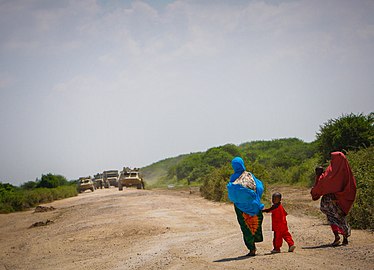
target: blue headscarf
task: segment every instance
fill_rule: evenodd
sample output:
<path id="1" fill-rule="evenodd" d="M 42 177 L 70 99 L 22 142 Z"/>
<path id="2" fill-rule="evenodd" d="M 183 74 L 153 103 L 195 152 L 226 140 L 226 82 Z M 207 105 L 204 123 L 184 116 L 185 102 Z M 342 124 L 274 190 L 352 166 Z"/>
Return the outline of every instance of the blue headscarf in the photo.
<path id="1" fill-rule="evenodd" d="M 235 157 L 231 162 L 233 170 L 234 170 L 234 174 L 232 174 L 230 178 L 230 182 L 234 182 L 246 169 L 243 159 L 239 157 Z"/>
<path id="2" fill-rule="evenodd" d="M 235 157 L 232 161 L 232 168 L 234 169 L 234 173 L 230 176 L 230 181 L 227 185 L 229 199 L 242 211 L 252 216 L 256 215 L 264 208 L 264 204 L 261 203 L 261 198 L 264 190 L 262 182 L 258 179 L 251 173 L 252 176 L 256 184 L 256 191 L 250 189 L 238 184 L 233 184 L 234 181 L 246 170 L 243 159 L 239 157 Z"/>

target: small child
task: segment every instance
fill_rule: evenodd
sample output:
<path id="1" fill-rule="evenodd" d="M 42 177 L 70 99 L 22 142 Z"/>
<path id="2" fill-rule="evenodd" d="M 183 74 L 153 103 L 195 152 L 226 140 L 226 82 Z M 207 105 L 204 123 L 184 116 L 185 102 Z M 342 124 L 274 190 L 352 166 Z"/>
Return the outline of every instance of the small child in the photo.
<path id="1" fill-rule="evenodd" d="M 283 239 L 286 241 L 289 247 L 288 252 L 293 252 L 296 247 L 293 240 L 291 235 L 288 230 L 287 222 L 286 217 L 287 213 L 284 209 L 281 203 L 281 199 L 282 195 L 277 192 L 272 195 L 272 203 L 273 203 L 271 207 L 267 209 L 263 209 L 262 212 L 271 212 L 272 222 L 272 229 L 274 232 L 273 246 L 274 248 L 270 253 L 280 253 L 280 249 L 282 245 Z"/>

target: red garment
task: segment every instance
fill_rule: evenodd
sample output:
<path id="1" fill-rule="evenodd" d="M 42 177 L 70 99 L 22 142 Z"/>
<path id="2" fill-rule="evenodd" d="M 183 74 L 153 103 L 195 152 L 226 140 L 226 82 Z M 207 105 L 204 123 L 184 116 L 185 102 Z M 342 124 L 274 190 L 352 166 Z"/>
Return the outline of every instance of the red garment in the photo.
<path id="1" fill-rule="evenodd" d="M 344 154 L 340 152 L 332 152 L 331 155 L 331 161 L 325 172 L 320 176 L 316 178 L 316 182 L 314 186 L 311 190 L 312 200 L 318 200 L 322 196 L 326 194 L 332 193 L 335 195 L 338 204 L 345 214 L 347 214 L 352 206 L 355 199 L 356 193 L 356 181 L 352 173 L 351 169 L 347 160 Z"/>
<path id="2" fill-rule="evenodd" d="M 273 245 L 275 250 L 280 250 L 281 247 L 283 242 L 283 238 L 286 241 L 289 246 L 293 246 L 294 242 L 291 235 L 288 230 L 287 221 L 286 219 L 287 213 L 284 209 L 281 203 L 280 202 L 278 207 L 270 211 L 272 214 L 272 229 L 274 232 Z"/>
<path id="3" fill-rule="evenodd" d="M 287 243 L 289 247 L 290 247 L 294 245 L 294 242 L 291 235 L 288 230 L 282 232 L 274 231 L 273 246 L 275 250 L 280 250 L 281 247 L 283 242 L 283 238 Z"/>
<path id="4" fill-rule="evenodd" d="M 284 209 L 281 203 L 278 204 L 280 205 L 276 208 L 270 211 L 272 213 L 271 218 L 272 216 L 272 230 L 280 232 L 281 231 L 288 231 L 286 216 L 287 216 L 287 212 Z"/>
<path id="5" fill-rule="evenodd" d="M 342 235 L 347 235 L 347 232 L 337 225 L 336 224 L 332 224 L 330 225 L 333 232 L 335 233 L 335 232 Z M 350 233 L 349 231 L 348 235 Z"/>

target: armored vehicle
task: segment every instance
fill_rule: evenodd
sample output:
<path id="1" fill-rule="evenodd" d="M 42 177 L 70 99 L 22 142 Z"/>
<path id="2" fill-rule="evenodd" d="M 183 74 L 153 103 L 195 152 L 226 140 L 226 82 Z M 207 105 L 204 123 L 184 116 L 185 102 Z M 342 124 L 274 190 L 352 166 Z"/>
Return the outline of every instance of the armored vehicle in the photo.
<path id="1" fill-rule="evenodd" d="M 103 179 L 105 188 L 110 188 L 108 187 L 113 186 L 117 187 L 118 185 L 118 179 L 119 175 L 118 170 L 108 170 L 103 172 Z"/>
<path id="2" fill-rule="evenodd" d="M 118 188 L 120 191 L 123 190 L 123 187 L 130 187 L 134 186 L 138 188 L 136 189 L 144 189 L 144 182 L 142 178 L 139 173 L 139 169 L 134 169 L 132 170 L 128 168 L 124 168 L 120 175 L 118 182 Z"/>
<path id="3" fill-rule="evenodd" d="M 78 186 L 77 188 L 79 193 L 83 192 L 87 190 L 91 190 L 92 192 L 96 189 L 95 188 L 93 181 L 92 181 L 90 176 L 86 177 L 80 177 L 78 181 Z"/>
<path id="4" fill-rule="evenodd" d="M 104 184 L 103 181 L 103 174 L 101 173 L 96 173 L 98 174 L 94 175 L 94 177 L 93 181 L 96 189 L 100 189 L 98 188 L 102 189 Z"/>

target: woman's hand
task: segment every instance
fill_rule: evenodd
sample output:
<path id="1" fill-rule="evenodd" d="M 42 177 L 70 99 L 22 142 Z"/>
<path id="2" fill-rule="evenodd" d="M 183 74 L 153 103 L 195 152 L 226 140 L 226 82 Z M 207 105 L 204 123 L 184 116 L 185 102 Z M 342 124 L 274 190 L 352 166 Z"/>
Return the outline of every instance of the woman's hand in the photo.
<path id="1" fill-rule="evenodd" d="M 315 175 L 318 177 L 322 175 L 324 171 L 323 168 L 324 167 L 319 166 L 315 168 Z"/>
<path id="2" fill-rule="evenodd" d="M 313 202 L 314 201 L 318 200 L 321 196 L 316 194 L 314 191 L 314 188 L 312 188 L 310 192 Z"/>

